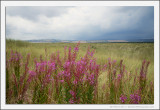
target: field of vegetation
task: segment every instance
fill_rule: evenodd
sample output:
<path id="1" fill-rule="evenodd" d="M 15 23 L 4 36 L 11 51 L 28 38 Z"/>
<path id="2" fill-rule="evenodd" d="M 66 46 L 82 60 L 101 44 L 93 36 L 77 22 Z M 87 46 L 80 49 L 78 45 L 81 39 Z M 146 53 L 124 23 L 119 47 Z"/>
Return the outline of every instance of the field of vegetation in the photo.
<path id="1" fill-rule="evenodd" d="M 153 104 L 154 102 L 154 43 L 77 43 L 79 44 L 71 43 L 31 43 L 20 41 L 6 40 L 6 103 L 9 104 Z"/>

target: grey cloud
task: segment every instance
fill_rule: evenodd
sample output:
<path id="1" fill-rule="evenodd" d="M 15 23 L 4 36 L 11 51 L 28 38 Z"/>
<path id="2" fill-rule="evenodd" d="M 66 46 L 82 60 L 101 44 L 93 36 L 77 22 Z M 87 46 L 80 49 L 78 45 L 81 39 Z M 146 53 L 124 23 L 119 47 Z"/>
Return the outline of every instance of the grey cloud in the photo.
<path id="1" fill-rule="evenodd" d="M 66 39 L 79 40 L 96 40 L 117 39 L 140 38 L 154 38 L 154 7 L 148 6 L 132 7 L 128 6 L 123 7 L 7 7 L 7 19 L 6 23 L 7 29 L 6 33 L 8 37 L 12 38 L 21 39 L 45 39 L 43 38 L 52 39 L 61 39 L 68 40 Z"/>
<path id="2" fill-rule="evenodd" d="M 19 16 L 30 20 L 34 20 L 34 21 L 38 19 L 36 18 L 40 15 L 43 15 L 49 17 L 60 16 L 62 14 L 66 13 L 70 7 L 62 7 L 64 6 L 60 7 L 58 7 L 54 6 L 56 7 L 49 6 L 45 7 L 47 6 L 15 6 L 17 7 L 13 6 L 10 6 L 6 8 L 6 11 L 7 15 L 14 16 Z"/>

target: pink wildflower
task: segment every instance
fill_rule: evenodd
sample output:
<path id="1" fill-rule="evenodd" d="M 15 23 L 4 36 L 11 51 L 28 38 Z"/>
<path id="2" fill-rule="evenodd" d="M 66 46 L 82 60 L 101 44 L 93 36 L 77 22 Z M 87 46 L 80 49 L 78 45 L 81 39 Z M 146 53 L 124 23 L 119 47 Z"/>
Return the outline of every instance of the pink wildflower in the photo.
<path id="1" fill-rule="evenodd" d="M 77 53 L 79 49 L 80 48 L 76 47 L 74 49 Z"/>
<path id="2" fill-rule="evenodd" d="M 65 82 L 63 81 L 65 80 L 60 80 L 61 83 Z"/>
<path id="3" fill-rule="evenodd" d="M 136 93 L 130 95 L 130 100 L 132 101 L 129 101 L 133 104 L 139 104 L 141 100 L 141 97 Z"/>
<path id="4" fill-rule="evenodd" d="M 120 99 L 122 103 L 126 103 L 124 102 L 128 99 L 127 98 L 126 96 L 121 94 L 121 95 Z"/>
<path id="5" fill-rule="evenodd" d="M 74 100 L 72 99 L 70 99 L 69 102 L 70 104 L 74 104 Z"/>
<path id="6" fill-rule="evenodd" d="M 69 91 L 72 96 L 76 95 L 74 94 L 76 93 L 72 90 Z"/>
<path id="7" fill-rule="evenodd" d="M 75 81 L 74 79 L 73 84 L 76 85 L 77 83 L 76 79 Z"/>
<path id="8" fill-rule="evenodd" d="M 37 73 L 33 71 L 29 71 L 29 73 L 31 76 L 35 76 L 36 74 Z"/>

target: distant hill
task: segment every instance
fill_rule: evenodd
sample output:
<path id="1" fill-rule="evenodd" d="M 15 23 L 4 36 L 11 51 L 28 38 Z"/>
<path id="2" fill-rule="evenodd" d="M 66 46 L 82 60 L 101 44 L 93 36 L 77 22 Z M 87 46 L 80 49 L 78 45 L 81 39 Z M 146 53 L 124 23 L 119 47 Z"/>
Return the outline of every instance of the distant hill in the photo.
<path id="1" fill-rule="evenodd" d="M 126 41 L 131 42 L 154 42 L 154 39 L 129 39 Z"/>
<path id="2" fill-rule="evenodd" d="M 41 39 L 37 40 L 26 40 L 26 41 L 34 43 L 56 43 L 60 42 L 65 43 L 79 43 L 77 42 L 84 43 L 115 43 L 122 42 L 120 43 L 127 42 L 134 42 L 132 43 L 137 42 L 145 42 L 143 43 L 148 42 L 154 42 L 154 39 L 135 39 L 121 40 L 64 40 L 50 39 Z"/>
<path id="3" fill-rule="evenodd" d="M 60 40 L 52 39 L 40 39 L 38 40 L 27 40 L 25 41 L 36 43 L 41 43 L 41 42 L 45 43 L 49 43 L 60 42 Z"/>

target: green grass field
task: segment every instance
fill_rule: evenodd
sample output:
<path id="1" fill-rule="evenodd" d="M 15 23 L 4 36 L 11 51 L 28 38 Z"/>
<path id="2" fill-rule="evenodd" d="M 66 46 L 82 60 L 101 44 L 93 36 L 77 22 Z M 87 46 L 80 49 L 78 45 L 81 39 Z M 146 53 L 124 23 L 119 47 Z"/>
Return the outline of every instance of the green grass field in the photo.
<path id="1" fill-rule="evenodd" d="M 128 96 L 130 95 L 132 91 L 132 87 L 130 85 L 133 83 L 134 77 L 129 77 L 129 75 L 134 76 L 136 75 L 136 69 L 138 72 L 138 76 L 140 71 L 140 70 L 143 60 L 149 61 L 150 63 L 147 74 L 147 86 L 151 87 L 150 86 L 150 82 L 154 83 L 154 43 L 81 43 L 79 47 L 79 50 L 77 58 L 78 59 L 85 55 L 87 49 L 89 46 L 91 50 L 95 50 L 94 56 L 96 59 L 98 64 L 100 65 L 104 65 L 108 62 L 108 58 L 111 58 L 111 60 L 116 60 L 118 64 L 122 59 L 126 69 L 127 71 L 125 77 L 131 78 L 123 84 L 124 88 L 124 92 L 122 92 Z M 39 59 L 39 58 L 41 54 L 44 59 L 46 58 L 45 56 L 47 55 L 47 60 L 51 54 L 56 52 L 59 51 L 60 55 L 60 57 L 64 56 L 64 47 L 67 46 L 67 47 L 72 46 L 72 50 L 76 44 L 72 43 L 30 43 L 21 41 L 7 40 L 6 41 L 6 50 L 7 56 L 6 54 L 7 59 L 10 56 L 11 50 L 19 52 L 23 57 L 24 62 L 25 62 L 27 54 L 30 53 L 31 57 L 29 64 L 30 69 L 34 66 L 34 62 L 33 64 L 35 58 Z M 98 96 L 96 104 L 101 103 L 107 104 L 105 103 L 110 103 L 108 98 L 107 97 L 107 90 L 109 90 L 109 87 L 107 87 L 108 82 L 107 81 L 107 73 L 106 71 L 102 71 L 99 76 L 98 79 Z M 147 95 L 152 95 L 148 92 L 142 103 L 154 103 L 154 99 L 153 96 L 149 96 Z M 7 103 L 16 103 L 13 101 L 9 102 Z M 120 104 L 120 101 L 115 102 Z M 104 89 L 103 85 L 106 84 Z M 27 103 L 29 102 L 24 102 Z"/>

